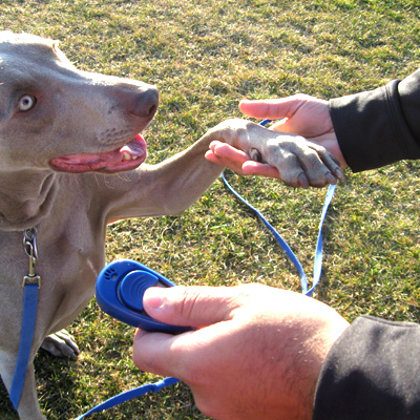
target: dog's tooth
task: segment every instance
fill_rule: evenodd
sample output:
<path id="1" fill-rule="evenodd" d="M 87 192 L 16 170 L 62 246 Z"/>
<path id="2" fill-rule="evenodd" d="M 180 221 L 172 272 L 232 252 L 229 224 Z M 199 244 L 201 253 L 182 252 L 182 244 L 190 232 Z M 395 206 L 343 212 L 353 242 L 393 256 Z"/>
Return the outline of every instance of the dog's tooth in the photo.
<path id="1" fill-rule="evenodd" d="M 131 160 L 131 154 L 127 152 L 123 152 L 122 155 L 122 159 L 123 161 L 127 161 Z"/>

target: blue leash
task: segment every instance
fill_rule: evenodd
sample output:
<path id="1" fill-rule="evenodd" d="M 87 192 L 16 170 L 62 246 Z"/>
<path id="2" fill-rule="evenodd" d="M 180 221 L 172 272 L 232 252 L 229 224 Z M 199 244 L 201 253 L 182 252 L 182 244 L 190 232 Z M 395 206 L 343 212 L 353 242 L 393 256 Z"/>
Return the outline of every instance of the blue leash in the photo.
<path id="1" fill-rule="evenodd" d="M 160 381 L 155 383 L 147 384 L 141 386 L 135 389 L 124 392 L 112 397 L 104 402 L 98 405 L 82 415 L 76 418 L 75 420 L 81 420 L 90 415 L 113 407 L 146 394 L 150 392 L 155 393 L 159 392 L 162 389 L 180 382 L 180 380 L 176 378 L 172 377 L 167 377 Z"/>
<path id="2" fill-rule="evenodd" d="M 256 216 L 264 223 L 267 228 L 273 235 L 279 244 L 296 268 L 300 276 L 302 292 L 306 295 L 311 296 L 320 279 L 322 270 L 323 250 L 323 240 L 322 229 L 329 206 L 333 198 L 336 187 L 336 185 L 330 185 L 327 191 L 319 225 L 317 243 L 314 261 L 313 276 L 312 287 L 308 290 L 308 281 L 302 265 L 297 257 L 288 244 L 262 214 L 259 210 L 254 207 L 237 192 L 228 182 L 223 172 L 221 176 L 224 183 L 235 197 L 253 211 Z"/>
<path id="3" fill-rule="evenodd" d="M 25 381 L 27 367 L 29 363 L 30 353 L 35 328 L 39 289 L 41 285 L 41 278 L 35 272 L 35 266 L 38 256 L 36 239 L 37 237 L 37 228 L 24 230 L 23 241 L 23 248 L 29 259 L 29 273 L 24 277 L 22 285 L 24 291 L 22 321 L 18 354 L 13 380 L 9 395 L 14 408 L 17 410 Z"/>
<path id="4" fill-rule="evenodd" d="M 38 284 L 28 284 L 30 283 L 24 285 L 24 296 L 22 325 L 20 337 L 20 343 L 15 371 L 10 393 L 10 399 L 16 411 L 17 410 L 21 396 L 26 376 L 26 372 L 29 361 L 31 346 L 34 333 L 36 318 L 38 300 L 39 288 Z"/>

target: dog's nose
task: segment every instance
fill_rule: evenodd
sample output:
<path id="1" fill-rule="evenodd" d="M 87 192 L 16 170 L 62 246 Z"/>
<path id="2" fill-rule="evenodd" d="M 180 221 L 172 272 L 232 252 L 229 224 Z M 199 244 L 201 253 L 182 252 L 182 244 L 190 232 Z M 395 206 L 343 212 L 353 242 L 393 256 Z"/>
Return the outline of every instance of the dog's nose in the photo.
<path id="1" fill-rule="evenodd" d="M 152 119 L 156 111 L 158 106 L 158 102 L 159 98 L 158 91 L 155 87 L 151 87 L 141 92 L 136 94 L 130 106 L 128 111 L 132 114 L 138 117 Z"/>

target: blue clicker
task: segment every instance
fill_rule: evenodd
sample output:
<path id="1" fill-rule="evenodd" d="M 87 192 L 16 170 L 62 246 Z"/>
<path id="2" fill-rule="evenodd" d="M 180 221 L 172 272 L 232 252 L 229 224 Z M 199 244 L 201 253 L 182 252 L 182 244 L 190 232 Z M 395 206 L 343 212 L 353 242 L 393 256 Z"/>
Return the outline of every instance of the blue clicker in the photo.
<path id="1" fill-rule="evenodd" d="M 132 326 L 137 327 L 149 332 L 161 332 L 173 334 L 178 334 L 192 329 L 188 327 L 171 325 L 159 322 L 146 314 L 143 307 L 143 295 L 147 288 L 152 287 L 172 287 L 176 285 L 162 275 L 151 269 L 135 261 L 129 260 L 120 260 L 108 264 L 100 273 L 97 279 L 96 286 L 96 298 L 98 303 L 102 310 L 115 318 Z"/>

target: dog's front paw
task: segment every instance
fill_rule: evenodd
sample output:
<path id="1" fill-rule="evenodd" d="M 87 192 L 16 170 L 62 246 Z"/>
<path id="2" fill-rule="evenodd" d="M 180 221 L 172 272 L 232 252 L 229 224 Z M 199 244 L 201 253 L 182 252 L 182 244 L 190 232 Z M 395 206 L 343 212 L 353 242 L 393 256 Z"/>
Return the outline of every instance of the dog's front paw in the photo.
<path id="1" fill-rule="evenodd" d="M 254 151 L 254 155 L 258 156 L 260 160 L 277 168 L 281 180 L 283 180 L 289 186 L 306 188 L 310 186 L 317 187 L 323 187 L 329 184 L 336 184 L 338 180 L 344 179 L 344 176 L 337 161 L 325 148 L 298 135 L 282 133 L 276 133 L 275 137 L 268 140 L 258 148 L 258 153 Z"/>
<path id="2" fill-rule="evenodd" d="M 76 359 L 80 353 L 80 351 L 73 337 L 64 329 L 46 337 L 42 343 L 41 348 L 47 351 L 53 355 L 57 357 L 64 357 L 72 359 Z"/>

